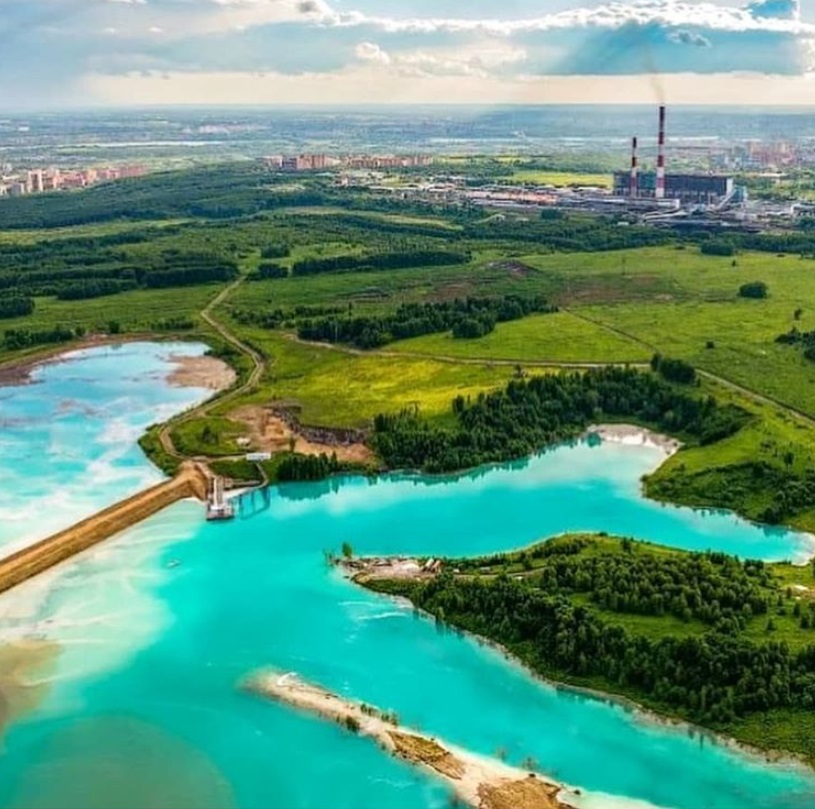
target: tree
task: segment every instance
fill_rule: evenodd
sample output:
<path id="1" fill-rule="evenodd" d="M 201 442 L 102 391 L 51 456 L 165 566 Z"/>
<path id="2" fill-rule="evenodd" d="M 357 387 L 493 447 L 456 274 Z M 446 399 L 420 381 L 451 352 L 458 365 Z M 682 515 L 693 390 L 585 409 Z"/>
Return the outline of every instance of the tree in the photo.
<path id="1" fill-rule="evenodd" d="M 768 287 L 766 283 L 759 281 L 755 281 L 742 285 L 739 289 L 739 296 L 744 298 L 757 299 L 765 299 L 768 295 Z"/>
<path id="2" fill-rule="evenodd" d="M 353 549 L 350 543 L 346 541 L 347 542 L 343 542 L 341 551 L 343 556 L 346 560 L 350 560 L 353 556 Z"/>

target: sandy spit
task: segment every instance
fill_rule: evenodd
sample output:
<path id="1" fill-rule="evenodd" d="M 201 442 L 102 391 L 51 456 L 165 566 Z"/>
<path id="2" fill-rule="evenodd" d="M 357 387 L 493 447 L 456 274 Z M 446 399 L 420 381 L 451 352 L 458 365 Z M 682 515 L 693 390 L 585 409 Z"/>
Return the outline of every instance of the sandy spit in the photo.
<path id="1" fill-rule="evenodd" d="M 319 687 L 303 682 L 293 673 L 267 671 L 252 675 L 241 685 L 247 692 L 287 704 L 347 727 L 349 731 L 371 738 L 387 751 L 447 783 L 461 801 L 478 809 L 576 809 L 578 803 L 566 802 L 579 796 L 579 791 L 571 790 L 541 775 L 514 767 L 497 760 L 475 754 L 396 724 L 386 715 L 374 708 L 341 698 Z"/>

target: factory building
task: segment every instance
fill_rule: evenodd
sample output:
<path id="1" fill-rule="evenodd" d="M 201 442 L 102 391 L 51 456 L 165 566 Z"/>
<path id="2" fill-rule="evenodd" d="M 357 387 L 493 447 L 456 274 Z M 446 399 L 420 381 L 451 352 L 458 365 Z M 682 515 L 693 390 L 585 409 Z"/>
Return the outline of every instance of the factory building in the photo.
<path id="1" fill-rule="evenodd" d="M 638 151 L 639 141 L 637 137 L 632 138 L 632 156 L 630 170 L 614 172 L 614 196 L 620 198 L 626 198 L 632 203 L 636 200 L 653 200 L 659 204 L 664 200 L 673 200 L 682 205 L 719 205 L 733 200 L 737 192 L 732 176 L 697 173 L 666 173 L 667 111 L 665 105 L 659 106 L 656 171 L 644 172 L 640 171 Z"/>
<path id="2" fill-rule="evenodd" d="M 665 177 L 664 198 L 677 199 L 684 205 L 695 204 L 714 205 L 732 195 L 735 189 L 733 176 L 698 173 L 679 174 L 667 173 Z M 639 172 L 637 176 L 637 197 L 654 199 L 657 195 L 657 172 Z M 619 171 L 614 173 L 614 196 L 635 196 L 631 193 L 632 181 L 630 172 Z"/>

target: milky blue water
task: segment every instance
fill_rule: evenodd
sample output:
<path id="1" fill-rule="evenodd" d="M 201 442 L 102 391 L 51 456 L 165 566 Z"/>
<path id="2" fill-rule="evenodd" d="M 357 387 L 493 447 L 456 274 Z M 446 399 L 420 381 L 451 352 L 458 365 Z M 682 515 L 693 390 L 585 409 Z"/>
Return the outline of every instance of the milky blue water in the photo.
<path id="1" fill-rule="evenodd" d="M 132 343 L 75 351 L 62 356 L 62 360 L 38 366 L 32 371 L 28 384 L 0 388 L 0 555 L 4 555 L 60 529 L 162 479 L 161 473 L 147 461 L 136 442 L 146 427 L 211 396 L 210 390 L 169 386 L 164 380 L 174 369 L 173 358 L 201 356 L 207 348 L 200 344 L 170 342 L 162 343 Z"/>
<path id="2" fill-rule="evenodd" d="M 605 793 L 665 807 L 727 809 L 807 807 L 815 806 L 815 774 L 787 765 L 772 765 L 731 750 L 686 728 L 657 725 L 615 704 L 553 689 L 472 639 L 441 631 L 407 606 L 360 590 L 326 567 L 322 552 L 350 541 L 357 552 L 462 554 L 516 547 L 564 530 L 606 530 L 691 548 L 719 548 L 748 557 L 781 558 L 806 555 L 807 536 L 763 529 L 729 515 L 660 506 L 641 499 L 638 480 L 664 457 L 655 447 L 583 442 L 519 463 L 441 481 L 402 476 L 279 487 L 242 504 L 243 518 L 231 524 L 206 524 L 198 503 L 180 503 L 79 560 L 0 597 L 0 636 L 9 639 L 34 634 L 58 642 L 62 650 L 42 707 L 11 725 L 0 760 L 0 807 L 256 807 L 260 809 L 405 809 L 448 806 L 445 789 L 337 727 L 246 695 L 236 687 L 242 677 L 263 665 L 296 672 L 343 694 L 398 711 L 402 721 L 486 754 L 501 748 L 514 763 L 531 755 L 545 773 L 592 792 L 585 806 L 612 806 Z M 56 395 L 48 383 L 38 386 L 45 396 Z"/>

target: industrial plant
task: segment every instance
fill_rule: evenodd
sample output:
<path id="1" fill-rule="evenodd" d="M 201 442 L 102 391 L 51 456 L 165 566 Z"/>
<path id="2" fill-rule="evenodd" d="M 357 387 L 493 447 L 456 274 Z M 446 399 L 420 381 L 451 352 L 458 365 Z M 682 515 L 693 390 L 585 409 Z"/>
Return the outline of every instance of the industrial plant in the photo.
<path id="1" fill-rule="evenodd" d="M 667 173 L 666 168 L 666 107 L 662 104 L 659 108 L 659 121 L 657 154 L 655 171 L 640 172 L 639 168 L 638 137 L 632 138 L 632 150 L 631 167 L 629 171 L 619 171 L 614 174 L 614 196 L 631 200 L 668 201 L 668 207 L 703 206 L 722 208 L 731 202 L 739 202 L 744 196 L 739 192 L 732 176 L 721 174 L 699 173 Z"/>

